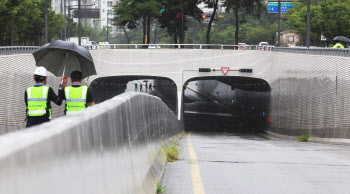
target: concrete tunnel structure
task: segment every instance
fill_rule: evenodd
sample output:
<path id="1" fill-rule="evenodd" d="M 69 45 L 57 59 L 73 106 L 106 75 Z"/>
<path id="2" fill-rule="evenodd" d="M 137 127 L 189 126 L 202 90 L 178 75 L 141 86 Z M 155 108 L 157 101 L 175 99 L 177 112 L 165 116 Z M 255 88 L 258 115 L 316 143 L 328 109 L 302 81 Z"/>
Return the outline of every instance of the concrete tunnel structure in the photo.
<path id="1" fill-rule="evenodd" d="M 196 130 L 235 132 L 239 131 L 244 132 L 253 132 L 257 129 L 261 131 L 267 130 L 268 123 L 269 107 L 269 100 L 271 88 L 265 80 L 255 78 L 230 76 L 204 77 L 198 77 L 187 80 L 183 87 L 182 96 L 183 101 L 178 107 L 178 102 L 176 88 L 176 84 L 170 78 L 151 76 L 112 76 L 108 77 L 101 77 L 94 80 L 89 86 L 94 95 L 96 103 L 100 103 L 114 97 L 127 91 L 134 91 L 134 85 L 127 83 L 141 80 L 141 85 L 144 80 L 154 80 L 152 95 L 158 96 L 175 114 L 179 114 L 185 125 L 185 130 L 197 131 Z M 185 89 L 191 90 L 204 98 L 209 99 L 204 102 L 188 102 L 189 97 Z M 217 110 L 217 106 L 225 108 L 223 110 Z M 194 80 L 201 83 L 193 85 Z M 208 121 L 209 126 L 201 122 Z M 215 102 L 214 104 L 209 102 Z"/>
<path id="2" fill-rule="evenodd" d="M 155 188 L 156 182 L 162 173 L 165 161 L 164 155 L 159 154 L 160 142 L 180 132 L 184 128 L 174 113 L 202 110 L 185 110 L 186 102 L 191 102 L 191 98 L 186 99 L 186 92 L 192 92 L 196 98 L 211 99 L 210 103 L 218 103 L 224 105 L 231 100 L 230 106 L 237 108 L 241 104 L 251 112 L 238 112 L 250 115 L 255 111 L 257 116 L 263 117 L 269 115 L 271 123 L 259 124 L 266 131 L 293 136 L 309 133 L 313 136 L 324 138 L 328 141 L 350 138 L 350 84 L 350 58 L 346 57 L 259 51 L 205 50 L 177 49 L 142 50 L 91 50 L 98 74 L 83 81 L 92 88 L 111 91 L 111 93 L 101 97 L 101 104 L 82 111 L 82 115 L 74 118 L 60 117 L 63 113 L 63 107 L 53 106 L 53 121 L 29 130 L 20 130 L 24 125 L 25 109 L 23 98 L 23 91 L 32 84 L 32 73 L 36 67 L 32 55 L 27 54 L 0 56 L 1 76 L 5 79 L 0 90 L 0 98 L 6 101 L 0 104 L 0 132 L 4 133 L 19 130 L 18 132 L 0 136 L 0 185 L 0 193 L 85 193 L 147 193 Z M 171 90 L 172 96 L 176 93 L 178 98 L 177 111 L 172 111 L 159 98 L 137 93 L 127 93 L 116 96 L 112 99 L 104 101 L 103 97 L 110 97 L 116 94 L 110 89 L 134 79 L 155 79 L 159 77 L 170 82 L 177 89 Z M 215 68 L 228 67 L 232 69 L 249 68 L 253 69 L 253 73 L 230 72 L 225 77 L 221 71 L 211 72 L 198 72 L 198 68 Z M 48 83 L 56 91 L 60 80 L 52 75 L 48 76 Z M 229 95 L 220 96 L 222 91 L 229 91 Z M 200 84 L 211 85 L 203 90 Z M 238 127 L 250 127 L 244 124 Z M 184 101 L 184 109 L 180 106 Z M 252 129 L 257 129 L 253 124 Z"/>
<path id="3" fill-rule="evenodd" d="M 221 71 L 209 72 L 198 72 L 199 68 L 221 69 L 219 67 L 229 67 L 234 70 L 245 68 L 253 69 L 253 73 L 244 73 L 229 71 L 226 77 L 240 77 L 261 79 L 266 81 L 271 88 L 270 97 L 269 114 L 271 121 L 267 130 L 278 133 L 295 136 L 308 133 L 314 136 L 329 138 L 350 138 L 350 119 L 346 116 L 350 111 L 350 101 L 347 97 L 350 92 L 348 71 L 350 61 L 349 57 L 322 55 L 299 54 L 295 53 L 259 51 L 248 50 L 236 51 L 231 50 L 199 49 L 138 49 L 134 50 L 126 49 L 91 50 L 98 74 L 83 81 L 89 85 L 96 80 L 103 77 L 144 76 L 168 78 L 176 84 L 178 101 L 177 112 L 181 113 L 182 96 L 183 86 L 188 80 L 198 77 L 213 77 L 224 76 Z M 0 105 L 2 110 L 6 110 L 12 107 L 18 107 L 12 112 L 1 112 L 3 116 L 0 121 L 1 133 L 18 129 L 24 126 L 25 112 L 21 91 L 30 86 L 32 82 L 31 75 L 35 68 L 35 63 L 31 53 L 11 56 L 1 56 L 1 63 L 4 75 L 20 83 L 14 86 L 5 82 L 0 94 L 3 100 L 8 96 L 16 96 L 11 101 Z M 53 113 L 54 118 L 63 114 L 62 108 L 54 106 Z M 50 75 L 48 80 L 55 88 L 59 81 L 56 77 Z"/>

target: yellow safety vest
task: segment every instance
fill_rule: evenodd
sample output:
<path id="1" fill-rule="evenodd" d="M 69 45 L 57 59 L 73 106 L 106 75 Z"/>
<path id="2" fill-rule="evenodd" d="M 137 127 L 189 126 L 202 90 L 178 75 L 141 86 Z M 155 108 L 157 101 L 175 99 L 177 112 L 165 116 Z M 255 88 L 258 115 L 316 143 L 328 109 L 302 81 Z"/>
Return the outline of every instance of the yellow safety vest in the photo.
<path id="1" fill-rule="evenodd" d="M 70 115 L 75 113 L 86 108 L 86 100 L 88 87 L 86 86 L 74 87 L 70 86 L 65 88 L 66 109 L 65 112 L 66 115 Z"/>
<path id="2" fill-rule="evenodd" d="M 27 116 L 43 116 L 49 114 L 50 117 L 51 115 L 51 108 L 47 106 L 49 104 L 47 103 L 49 87 L 43 86 L 36 87 L 32 86 L 27 89 Z"/>

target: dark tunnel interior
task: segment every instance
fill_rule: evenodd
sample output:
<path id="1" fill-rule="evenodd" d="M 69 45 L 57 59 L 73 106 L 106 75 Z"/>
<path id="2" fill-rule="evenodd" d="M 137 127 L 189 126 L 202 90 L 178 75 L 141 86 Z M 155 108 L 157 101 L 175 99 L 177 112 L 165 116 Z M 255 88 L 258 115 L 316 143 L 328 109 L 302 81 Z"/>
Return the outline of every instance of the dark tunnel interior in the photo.
<path id="1" fill-rule="evenodd" d="M 268 82 L 262 79 L 246 77 L 232 76 L 222 76 L 214 77 L 198 77 L 190 79 L 184 85 L 183 90 L 183 97 L 184 101 L 182 111 L 183 109 L 183 119 L 186 132 L 187 131 L 216 132 L 241 133 L 254 133 L 265 130 L 269 124 L 269 112 L 270 94 L 271 88 Z"/>
<path id="2" fill-rule="evenodd" d="M 111 76 L 109 77 L 101 77 L 94 80 L 89 86 L 93 94 L 95 102 L 98 103 L 105 101 L 125 92 L 132 91 L 144 93 L 156 96 L 162 99 L 165 104 L 177 115 L 177 88 L 175 82 L 168 78 L 163 77 L 149 76 Z"/>

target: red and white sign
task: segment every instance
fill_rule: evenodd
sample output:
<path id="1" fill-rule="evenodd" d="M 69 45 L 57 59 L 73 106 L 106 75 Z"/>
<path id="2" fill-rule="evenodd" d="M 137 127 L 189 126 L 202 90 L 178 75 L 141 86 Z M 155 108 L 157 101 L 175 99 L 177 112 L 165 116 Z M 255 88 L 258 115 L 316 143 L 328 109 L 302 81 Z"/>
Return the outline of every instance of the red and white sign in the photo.
<path id="1" fill-rule="evenodd" d="M 227 74 L 230 68 L 228 67 L 221 67 L 222 70 L 225 76 Z"/>

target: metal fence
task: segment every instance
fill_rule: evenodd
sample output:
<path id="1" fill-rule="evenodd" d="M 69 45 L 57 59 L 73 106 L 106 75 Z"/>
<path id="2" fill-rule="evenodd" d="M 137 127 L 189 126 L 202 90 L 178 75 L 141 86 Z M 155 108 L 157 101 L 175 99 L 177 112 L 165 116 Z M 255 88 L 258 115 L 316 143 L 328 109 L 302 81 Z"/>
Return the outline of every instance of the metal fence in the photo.
<path id="1" fill-rule="evenodd" d="M 273 50 L 271 51 L 282 52 L 297 53 L 301 54 L 320 55 L 325 55 L 340 56 L 349 57 L 350 55 L 350 49 L 346 48 L 342 49 L 343 48 L 308 48 L 300 47 L 296 48 L 286 47 L 275 47 L 271 49 Z"/>
<path id="2" fill-rule="evenodd" d="M 216 44 L 108 44 L 104 45 L 98 44 L 100 45 L 83 45 L 90 50 L 101 49 L 178 49 L 182 48 L 191 49 L 222 49 L 243 50 L 257 50 L 259 46 L 255 45 L 236 45 Z"/>
<path id="3" fill-rule="evenodd" d="M 32 53 L 38 49 L 39 48 L 41 48 L 38 46 L 11 46 L 7 47 L 0 47 L 0 55 L 6 55 L 15 54 Z"/>

